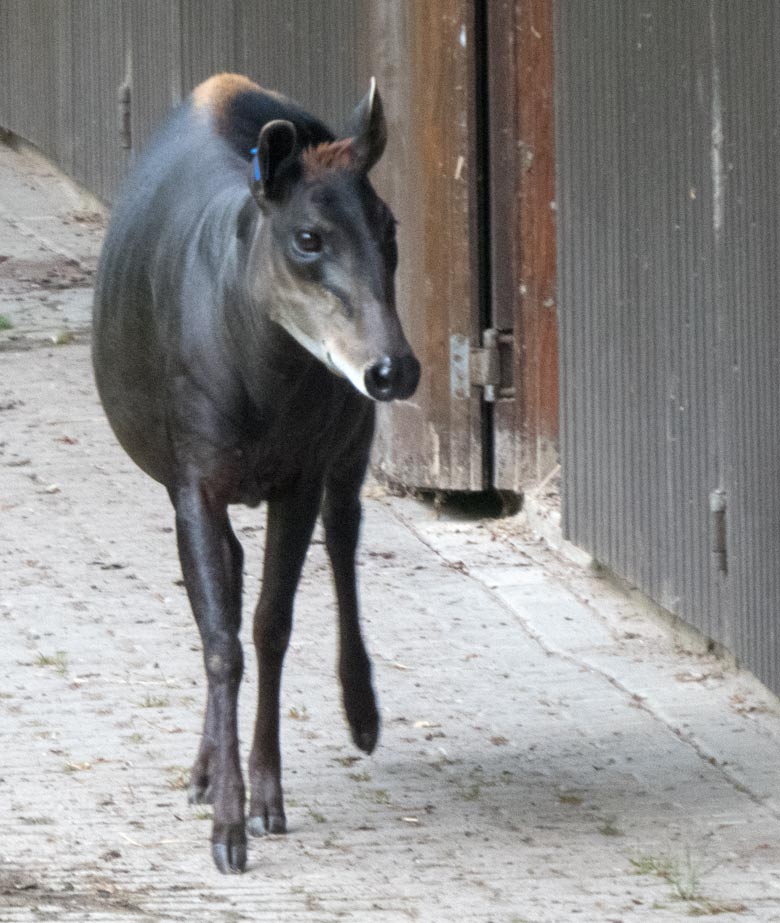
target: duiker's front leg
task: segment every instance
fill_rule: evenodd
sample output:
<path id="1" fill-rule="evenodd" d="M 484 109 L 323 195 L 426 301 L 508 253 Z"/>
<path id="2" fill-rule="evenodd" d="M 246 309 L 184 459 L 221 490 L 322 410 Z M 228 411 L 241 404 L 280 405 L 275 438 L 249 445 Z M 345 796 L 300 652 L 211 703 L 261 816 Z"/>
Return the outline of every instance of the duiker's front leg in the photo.
<path id="1" fill-rule="evenodd" d="M 287 832 L 281 781 L 281 761 L 279 739 L 279 701 L 282 667 L 291 632 L 294 597 L 318 512 L 322 487 L 318 484 L 302 484 L 295 493 L 269 502 L 262 591 L 255 614 L 254 637 L 258 663 L 258 703 L 255 731 L 249 766 L 251 793 L 249 832 L 255 836 Z"/>
<path id="2" fill-rule="evenodd" d="M 188 799 L 191 804 L 213 804 L 212 771 L 211 765 L 218 737 L 216 718 L 215 695 L 209 683 L 204 728 L 197 757 L 192 768 L 188 793 Z M 231 602 L 231 610 L 235 611 L 240 621 L 241 598 L 242 594 L 243 550 L 228 521 L 227 526 L 228 543 L 223 547 L 225 573 L 231 580 L 231 585 L 227 588 Z"/>
<path id="3" fill-rule="evenodd" d="M 210 786 L 214 809 L 211 855 L 222 873 L 243 871 L 246 865 L 245 794 L 239 759 L 237 725 L 237 696 L 243 669 L 243 655 L 239 639 L 241 594 L 241 548 L 231 529 L 225 504 L 211 496 L 207 488 L 197 484 L 180 489 L 173 495 L 179 551 L 185 584 L 202 639 L 208 686 L 208 707 L 201 749 L 193 769 L 193 786 Z"/>
<path id="4" fill-rule="evenodd" d="M 343 471 L 328 481 L 323 512 L 327 550 L 332 564 L 339 614 L 340 645 L 338 670 L 342 688 L 344 708 L 355 746 L 368 753 L 372 753 L 378 740 L 380 719 L 373 688 L 371 663 L 365 648 L 359 622 L 355 559 L 361 519 L 359 492 L 364 470 L 360 467 L 350 478 Z"/>

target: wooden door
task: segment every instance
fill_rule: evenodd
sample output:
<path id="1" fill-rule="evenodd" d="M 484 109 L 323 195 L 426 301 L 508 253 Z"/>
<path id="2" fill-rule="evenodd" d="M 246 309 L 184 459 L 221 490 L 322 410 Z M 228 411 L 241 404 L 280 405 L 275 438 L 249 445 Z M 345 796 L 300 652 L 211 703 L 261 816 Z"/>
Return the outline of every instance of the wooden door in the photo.
<path id="1" fill-rule="evenodd" d="M 487 86 L 487 139 L 489 266 L 491 325 L 498 354 L 498 379 L 491 416 L 491 478 L 494 488 L 519 492 L 546 478 L 558 465 L 559 396 L 556 300 L 556 210 L 553 93 L 553 31 L 552 0 L 491 0 L 485 3 L 485 34 Z"/>
<path id="2" fill-rule="evenodd" d="M 387 478 L 407 485 L 457 490 L 481 490 L 485 485 L 483 459 L 483 411 L 479 393 L 468 384 L 468 350 L 480 337 L 480 276 L 477 101 L 475 97 L 478 38 L 474 0 L 391 0 L 371 5 L 369 61 L 385 103 L 389 124 L 389 148 L 374 177 L 377 188 L 391 205 L 399 222 L 400 265 L 397 280 L 397 303 L 408 336 L 423 366 L 420 388 L 411 401 L 381 408 L 375 454 L 376 466 Z"/>

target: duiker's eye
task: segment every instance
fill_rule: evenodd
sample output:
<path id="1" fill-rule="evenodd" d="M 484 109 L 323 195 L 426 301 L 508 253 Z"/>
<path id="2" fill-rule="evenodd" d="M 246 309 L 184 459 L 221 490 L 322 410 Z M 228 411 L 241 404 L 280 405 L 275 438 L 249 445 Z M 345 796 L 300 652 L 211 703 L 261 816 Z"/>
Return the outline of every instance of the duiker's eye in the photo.
<path id="1" fill-rule="evenodd" d="M 303 253 L 308 255 L 320 253 L 323 248 L 323 242 L 320 234 L 315 231 L 307 229 L 296 230 L 294 240 L 296 248 Z"/>

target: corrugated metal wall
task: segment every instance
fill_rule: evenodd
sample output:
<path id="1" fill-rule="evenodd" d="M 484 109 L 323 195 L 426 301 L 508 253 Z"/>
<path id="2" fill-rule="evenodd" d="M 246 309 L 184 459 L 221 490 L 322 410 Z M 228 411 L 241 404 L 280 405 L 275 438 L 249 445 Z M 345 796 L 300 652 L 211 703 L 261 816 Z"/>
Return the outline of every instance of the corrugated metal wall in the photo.
<path id="1" fill-rule="evenodd" d="M 780 15 L 772 0 L 744 4 L 721 0 L 687 0 L 686 4 L 653 0 L 559 0 L 556 9 L 557 180 L 564 524 L 570 538 L 663 605 L 735 651 L 765 681 L 780 689 L 780 648 L 776 626 L 780 605 L 780 313 L 778 309 L 778 184 L 780 169 Z M 727 573 L 713 550 L 716 538 L 710 496 L 721 489 L 726 497 Z"/>
<path id="2" fill-rule="evenodd" d="M 125 170 L 130 153 L 122 148 L 118 127 L 117 90 L 127 81 L 132 89 L 131 124 L 133 150 L 142 146 L 169 108 L 206 76 L 221 70 L 235 70 L 294 97 L 337 128 L 366 89 L 369 75 L 365 62 L 367 0 L 295 0 L 113 0 L 0 0 L 0 126 L 28 139 L 104 200 L 110 201 Z"/>
<path id="3" fill-rule="evenodd" d="M 780 226 L 780 6 L 771 0 L 742 5 L 720 0 L 716 6 L 715 37 L 722 101 L 723 137 L 723 266 L 720 279 L 728 339 L 722 362 L 729 382 L 726 392 L 726 475 L 733 610 L 737 653 L 776 688 L 780 687 Z"/>

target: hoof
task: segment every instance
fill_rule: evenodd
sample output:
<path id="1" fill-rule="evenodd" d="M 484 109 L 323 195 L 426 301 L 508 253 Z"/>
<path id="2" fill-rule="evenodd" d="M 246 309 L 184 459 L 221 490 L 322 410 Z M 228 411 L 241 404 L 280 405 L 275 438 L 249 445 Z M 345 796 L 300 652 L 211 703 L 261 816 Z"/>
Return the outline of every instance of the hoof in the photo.
<path id="1" fill-rule="evenodd" d="M 246 867 L 247 858 L 246 837 L 243 826 L 232 825 L 214 834 L 212 841 L 212 856 L 217 869 L 224 874 L 238 874 L 243 872 Z"/>
<path id="2" fill-rule="evenodd" d="M 188 802 L 190 805 L 205 804 L 213 804 L 213 791 L 211 785 L 207 785 L 191 784 L 188 789 Z"/>
<path id="3" fill-rule="evenodd" d="M 271 834 L 285 834 L 287 831 L 286 819 L 284 815 L 274 815 L 264 816 L 256 815 L 250 817 L 248 821 L 248 832 L 255 837 L 259 837 Z"/>
<path id="4" fill-rule="evenodd" d="M 350 728 L 353 741 L 356 747 L 367 754 L 371 754 L 374 750 L 378 741 L 380 724 L 378 715 L 376 714 L 359 722 L 350 723 Z"/>

